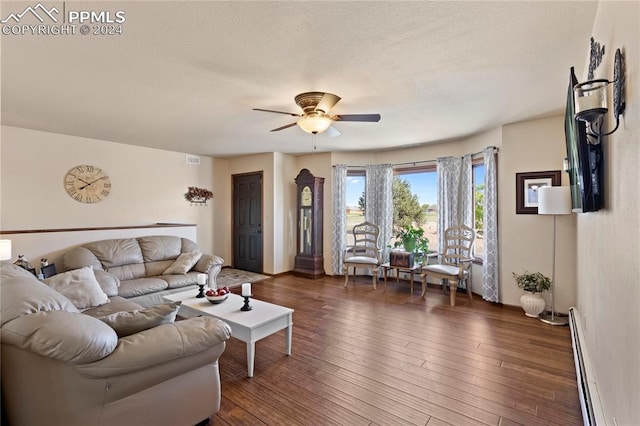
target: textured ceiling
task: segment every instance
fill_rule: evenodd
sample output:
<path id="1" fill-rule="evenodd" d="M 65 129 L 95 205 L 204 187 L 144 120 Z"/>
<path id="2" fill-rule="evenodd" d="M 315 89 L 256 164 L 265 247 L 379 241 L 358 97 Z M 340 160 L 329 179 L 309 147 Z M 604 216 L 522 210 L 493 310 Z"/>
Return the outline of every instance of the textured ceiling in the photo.
<path id="1" fill-rule="evenodd" d="M 584 66 L 598 2 L 185 2 L 43 2 L 44 6 L 59 5 L 67 10 L 124 11 L 123 35 L 1 35 L 2 124 L 202 155 L 223 156 L 263 152 L 309 153 L 312 138 L 296 126 L 276 133 L 268 130 L 293 122 L 296 118 L 251 110 L 255 108 L 300 112 L 293 99 L 297 93 L 309 91 L 327 91 L 343 98 L 330 112 L 334 114 L 381 113 L 380 123 L 341 122 L 334 125 L 342 134 L 334 139 L 325 134 L 317 135 L 317 151 L 385 149 L 460 138 L 511 122 L 557 113 L 563 110 L 570 66 L 575 66 L 579 76 Z M 1 2 L 2 19 L 36 2 Z"/>

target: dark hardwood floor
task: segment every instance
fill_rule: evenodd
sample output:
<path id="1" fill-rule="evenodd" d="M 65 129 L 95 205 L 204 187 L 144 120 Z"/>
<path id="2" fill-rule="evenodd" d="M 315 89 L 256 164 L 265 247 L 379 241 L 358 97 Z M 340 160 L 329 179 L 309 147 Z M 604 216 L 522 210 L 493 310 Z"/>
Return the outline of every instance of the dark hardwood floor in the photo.
<path id="1" fill-rule="evenodd" d="M 246 344 L 232 338 L 220 360 L 222 387 L 221 410 L 210 419 L 209 425 L 500 425 L 582 425 L 569 331 L 568 327 L 554 327 L 525 316 L 520 309 L 495 306 L 475 296 L 472 303 L 464 293 L 458 294 L 456 307 L 450 307 L 448 297 L 438 288 L 428 288 L 426 300 L 419 297 L 419 284 L 411 296 L 408 282 L 391 282 L 386 292 L 382 282 L 374 292 L 370 278 L 362 276 L 345 288 L 341 277 L 312 280 L 286 275 L 252 285 L 253 297 L 296 309 L 294 315 L 292 356 L 284 355 L 284 333 L 280 332 L 256 343 L 255 377 L 246 378 Z"/>

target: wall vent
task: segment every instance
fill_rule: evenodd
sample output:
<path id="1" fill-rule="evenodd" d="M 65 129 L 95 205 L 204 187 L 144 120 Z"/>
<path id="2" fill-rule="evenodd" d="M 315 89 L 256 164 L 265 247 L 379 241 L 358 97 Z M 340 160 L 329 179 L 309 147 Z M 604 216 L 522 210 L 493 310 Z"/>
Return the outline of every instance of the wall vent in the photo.
<path id="1" fill-rule="evenodd" d="M 200 163 L 200 157 L 195 155 L 191 155 L 187 154 L 186 157 L 186 163 L 188 164 L 195 165 L 199 165 Z"/>

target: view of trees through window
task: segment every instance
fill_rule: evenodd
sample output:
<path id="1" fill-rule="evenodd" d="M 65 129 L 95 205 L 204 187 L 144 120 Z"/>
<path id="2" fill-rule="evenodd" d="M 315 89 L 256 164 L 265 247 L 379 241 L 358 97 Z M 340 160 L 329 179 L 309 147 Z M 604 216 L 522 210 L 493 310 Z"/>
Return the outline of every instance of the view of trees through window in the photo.
<path id="1" fill-rule="evenodd" d="M 438 252 L 438 235 L 437 216 L 438 212 L 437 199 L 437 174 L 434 167 L 430 168 L 405 170 L 396 170 L 392 187 L 393 197 L 393 212 L 394 233 L 399 229 L 407 225 L 424 230 L 424 235 L 429 241 L 429 251 Z"/>
<path id="2" fill-rule="evenodd" d="M 473 164 L 473 177 L 474 199 L 474 228 L 476 232 L 476 238 L 474 242 L 474 253 L 476 258 L 482 258 L 484 253 L 484 233 L 483 235 L 484 227 L 483 223 L 484 203 L 484 180 L 485 168 L 483 163 Z"/>
<path id="3" fill-rule="evenodd" d="M 416 169 L 396 170 L 392 186 L 393 200 L 393 212 L 394 234 L 402 227 L 406 225 L 423 228 L 425 236 L 429 239 L 429 251 L 438 252 L 438 221 L 437 190 L 437 173 L 434 166 Z M 351 231 L 353 226 L 364 221 L 365 197 L 365 179 L 364 170 L 349 170 L 347 178 L 346 192 L 347 218 L 347 230 Z M 473 165 L 474 217 L 474 226 L 476 230 L 475 253 L 476 257 L 481 258 L 484 250 L 483 237 L 484 168 L 484 164 L 479 163 Z M 347 244 L 353 244 L 353 236 L 348 234 L 347 239 Z M 382 243 L 393 245 L 393 241 Z"/>
<path id="4" fill-rule="evenodd" d="M 364 222 L 364 208 L 360 206 L 359 201 L 360 197 L 363 197 L 365 185 L 365 170 L 349 170 L 347 175 L 346 190 L 346 212 L 347 222 L 346 226 L 347 232 L 347 245 L 354 245 L 354 240 L 352 232 L 354 225 Z"/>

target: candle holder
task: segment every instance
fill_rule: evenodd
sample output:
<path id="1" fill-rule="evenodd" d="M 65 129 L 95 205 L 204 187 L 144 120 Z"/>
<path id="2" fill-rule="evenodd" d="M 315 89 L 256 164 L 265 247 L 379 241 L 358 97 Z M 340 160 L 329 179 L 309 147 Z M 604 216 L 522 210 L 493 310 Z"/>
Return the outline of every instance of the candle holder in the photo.
<path id="1" fill-rule="evenodd" d="M 244 298 L 244 304 L 241 308 L 240 310 L 243 311 L 248 311 L 252 310 L 252 308 L 249 304 L 249 302 L 250 296 L 243 296 Z"/>
<path id="2" fill-rule="evenodd" d="M 197 298 L 205 298 L 204 291 L 205 284 L 198 284 L 199 288 L 199 291 L 196 297 Z"/>

